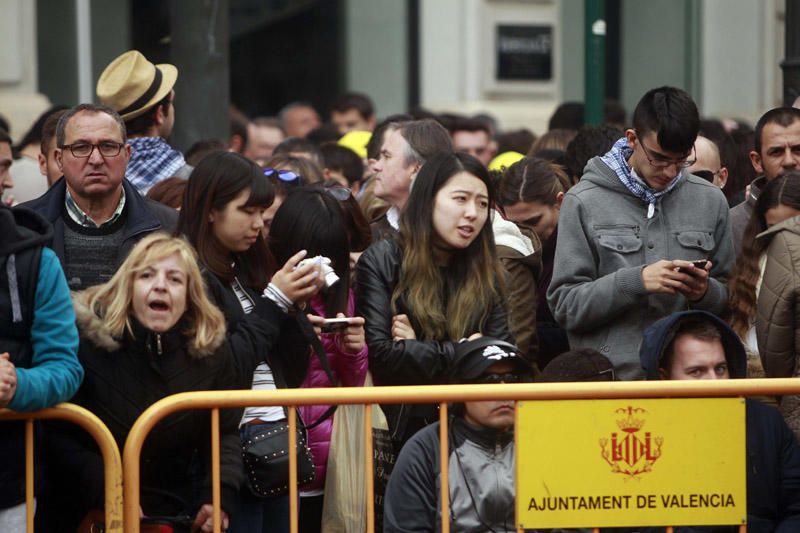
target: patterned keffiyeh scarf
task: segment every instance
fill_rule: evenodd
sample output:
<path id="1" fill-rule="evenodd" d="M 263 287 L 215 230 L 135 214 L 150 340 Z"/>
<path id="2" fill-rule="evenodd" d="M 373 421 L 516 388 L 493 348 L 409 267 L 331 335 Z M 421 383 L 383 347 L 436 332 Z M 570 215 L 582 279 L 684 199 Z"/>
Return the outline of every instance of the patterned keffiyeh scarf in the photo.
<path id="1" fill-rule="evenodd" d="M 648 219 L 654 217 L 655 204 L 660 197 L 670 192 L 678 183 L 683 175 L 679 173 L 667 187 L 661 191 L 657 191 L 646 184 L 642 179 L 637 176 L 635 172 L 628 163 L 628 160 L 632 154 L 633 150 L 628 146 L 627 138 L 621 137 L 613 146 L 610 151 L 601 157 L 602 161 L 614 172 L 622 183 L 632 194 L 641 199 L 648 204 L 647 215 Z"/>

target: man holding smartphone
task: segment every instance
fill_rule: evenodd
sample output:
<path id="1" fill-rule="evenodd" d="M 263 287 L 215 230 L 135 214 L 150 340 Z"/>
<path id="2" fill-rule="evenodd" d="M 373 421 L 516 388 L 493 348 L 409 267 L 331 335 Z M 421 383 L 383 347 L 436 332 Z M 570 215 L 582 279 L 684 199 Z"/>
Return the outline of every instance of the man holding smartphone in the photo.
<path id="1" fill-rule="evenodd" d="M 554 272 L 547 298 L 556 320 L 567 330 L 571 348 L 595 348 L 612 361 L 619 380 L 643 379 L 638 353 L 644 329 L 660 318 L 689 307 L 720 314 L 724 311 L 727 300 L 726 278 L 734 259 L 727 203 L 720 189 L 686 171 L 695 159 L 694 143 L 699 129 L 699 114 L 695 104 L 687 93 L 678 88 L 662 87 L 645 93 L 634 111 L 633 125 L 606 155 L 590 160 L 580 183 L 567 192 L 561 208 Z"/>

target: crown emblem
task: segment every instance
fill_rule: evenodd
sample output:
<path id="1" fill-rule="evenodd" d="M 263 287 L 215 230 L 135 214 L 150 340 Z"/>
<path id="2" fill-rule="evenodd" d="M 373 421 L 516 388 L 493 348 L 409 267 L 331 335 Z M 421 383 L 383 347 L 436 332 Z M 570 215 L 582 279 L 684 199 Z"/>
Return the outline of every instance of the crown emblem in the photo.
<path id="1" fill-rule="evenodd" d="M 616 409 L 615 413 L 620 414 L 624 414 L 628 415 L 624 418 L 616 420 L 618 427 L 623 431 L 627 433 L 634 433 L 640 430 L 645 425 L 645 420 L 640 418 L 636 418 L 635 414 L 647 412 L 643 409 L 639 408 L 634 408 L 629 406 L 625 408 Z"/>
<path id="2" fill-rule="evenodd" d="M 601 456 L 611 467 L 611 472 L 622 474 L 631 478 L 651 471 L 655 462 L 660 458 L 662 453 L 663 437 L 653 436 L 649 430 L 639 434 L 645 424 L 644 416 L 648 413 L 645 409 L 629 406 L 617 409 L 613 412 L 617 417 L 616 424 L 623 433 L 612 432 L 610 438 L 600 438 Z"/>

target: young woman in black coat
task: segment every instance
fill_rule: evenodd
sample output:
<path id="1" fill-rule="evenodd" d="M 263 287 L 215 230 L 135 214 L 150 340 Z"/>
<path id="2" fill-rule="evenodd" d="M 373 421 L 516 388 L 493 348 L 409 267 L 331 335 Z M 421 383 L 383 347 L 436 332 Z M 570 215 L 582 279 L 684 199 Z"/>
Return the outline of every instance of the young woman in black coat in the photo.
<path id="1" fill-rule="evenodd" d="M 493 195 L 487 172 L 481 163 L 467 154 L 435 154 L 423 166 L 415 180 L 406 209 L 401 217 L 399 239 L 381 241 L 371 246 L 361 257 L 357 266 L 356 314 L 364 317 L 370 369 L 378 385 L 434 384 L 447 382 L 445 372 L 454 355 L 456 345 L 463 339 L 473 339 L 485 335 L 513 342 L 509 329 L 499 287 L 502 279 L 489 218 Z M 394 439 L 401 444 L 418 429 L 436 419 L 436 411 L 430 406 L 403 405 L 398 408 L 388 405 L 386 409 Z"/>
<path id="2" fill-rule="evenodd" d="M 254 163 L 238 154 L 227 152 L 216 152 L 205 157 L 195 168 L 188 180 L 177 228 L 197 249 L 212 298 L 225 315 L 239 388 L 262 390 L 300 386 L 307 372 L 310 352 L 298 322 L 305 319 L 305 303 L 320 289 L 320 268 L 313 264 L 298 265 L 306 255 L 305 249 L 293 255 L 277 271 L 263 235 L 265 213 L 273 200 L 273 188 L 263 170 Z M 288 497 L 256 498 L 244 486 L 239 503 L 239 511 L 232 521 L 230 532 L 288 531 Z M 244 440 L 286 421 L 284 409 L 278 406 L 247 407 L 240 422 L 240 436 Z"/>

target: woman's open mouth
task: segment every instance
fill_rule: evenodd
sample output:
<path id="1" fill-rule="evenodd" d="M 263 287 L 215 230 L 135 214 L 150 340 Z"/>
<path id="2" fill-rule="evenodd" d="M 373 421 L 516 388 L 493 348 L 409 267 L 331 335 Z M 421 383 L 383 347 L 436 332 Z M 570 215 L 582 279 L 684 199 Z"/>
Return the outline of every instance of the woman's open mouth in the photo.
<path id="1" fill-rule="evenodd" d="M 165 301 L 159 300 L 152 300 L 147 306 L 152 310 L 158 312 L 169 312 L 170 308 L 169 304 Z"/>

